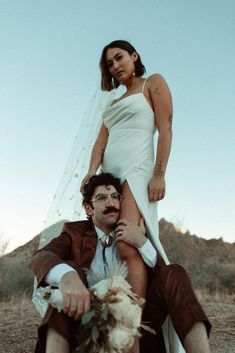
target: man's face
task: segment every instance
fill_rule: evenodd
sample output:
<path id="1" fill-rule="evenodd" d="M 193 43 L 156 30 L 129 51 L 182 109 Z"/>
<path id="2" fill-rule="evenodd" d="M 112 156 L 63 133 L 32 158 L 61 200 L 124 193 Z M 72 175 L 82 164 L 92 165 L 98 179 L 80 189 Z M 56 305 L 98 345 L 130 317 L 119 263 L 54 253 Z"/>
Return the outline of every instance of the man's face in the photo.
<path id="1" fill-rule="evenodd" d="M 105 186 L 98 186 L 95 191 L 92 197 L 92 204 L 93 208 L 89 205 L 85 203 L 85 210 L 87 214 L 91 216 L 94 224 L 99 228 L 105 231 L 108 230 L 113 229 L 118 221 L 120 208 L 120 202 L 115 196 L 117 195 L 117 191 L 115 187 L 111 185 Z"/>

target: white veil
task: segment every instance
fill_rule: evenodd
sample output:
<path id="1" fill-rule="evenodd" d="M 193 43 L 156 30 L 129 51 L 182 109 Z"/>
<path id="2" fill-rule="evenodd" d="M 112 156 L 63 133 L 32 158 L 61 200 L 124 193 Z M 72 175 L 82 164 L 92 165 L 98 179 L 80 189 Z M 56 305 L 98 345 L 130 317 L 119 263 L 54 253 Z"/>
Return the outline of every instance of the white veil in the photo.
<path id="1" fill-rule="evenodd" d="M 81 122 L 65 169 L 48 213 L 44 222 L 44 230 L 42 231 L 39 246 L 40 248 L 47 244 L 51 239 L 59 235 L 65 221 L 79 220 L 85 216 L 82 206 L 82 196 L 80 193 L 80 188 L 81 182 L 88 170 L 91 151 L 102 123 L 102 114 L 106 107 L 110 105 L 119 90 L 114 90 L 108 93 L 105 93 L 98 89 L 90 101 L 88 112 L 84 113 L 83 118 Z M 185 353 L 185 352 L 173 327 L 171 320 L 167 319 L 163 326 L 164 337 L 167 353 Z M 42 288 L 37 288 L 37 280 L 35 279 L 34 284 L 33 301 L 41 316 L 44 316 L 47 308 L 47 304 L 42 298 Z"/>
<path id="2" fill-rule="evenodd" d="M 110 105 L 116 94 L 116 90 L 107 93 L 97 89 L 90 102 L 87 112 L 84 113 L 78 129 L 70 155 L 60 182 L 57 189 L 44 222 L 44 229 L 41 233 L 39 248 L 44 246 L 53 238 L 59 235 L 65 221 L 69 221 L 78 220 L 86 217 L 82 207 L 82 196 L 80 192 L 80 186 L 82 181 L 88 170 L 91 152 L 93 145 L 96 139 L 102 123 L 102 114 L 105 108 Z M 41 296 L 41 289 L 37 287 L 37 280 L 35 279 L 34 284 L 33 301 L 37 309 L 42 316 L 44 315 L 47 307 L 47 305 Z"/>

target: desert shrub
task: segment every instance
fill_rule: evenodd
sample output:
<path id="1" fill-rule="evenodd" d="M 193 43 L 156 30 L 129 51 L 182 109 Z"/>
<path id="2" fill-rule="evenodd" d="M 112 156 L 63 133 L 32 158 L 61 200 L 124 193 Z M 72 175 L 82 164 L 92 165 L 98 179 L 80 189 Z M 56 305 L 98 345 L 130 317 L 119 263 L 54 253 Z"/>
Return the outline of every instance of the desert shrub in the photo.
<path id="1" fill-rule="evenodd" d="M 32 289 L 33 277 L 32 273 L 28 270 L 25 259 L 14 259 L 14 261 L 10 261 L 10 259 L 6 259 L 2 258 L 0 261 L 0 300 L 5 300 L 11 298 L 9 297 L 25 294 L 32 294 Z"/>
<path id="2" fill-rule="evenodd" d="M 218 277 L 220 285 L 220 287 L 224 288 L 225 289 L 230 293 L 234 293 L 235 289 L 235 265 L 223 265 L 219 267 L 221 268 L 220 269 L 218 273 Z"/>
<path id="3" fill-rule="evenodd" d="M 205 263 L 198 267 L 193 264 L 189 267 L 190 269 L 190 273 L 192 280 L 193 284 L 195 288 L 207 291 L 211 295 L 221 293 L 225 293 L 230 294 L 234 293 L 235 289 L 235 266 L 230 265 L 226 264 L 226 265 L 219 263 L 209 264 Z"/>

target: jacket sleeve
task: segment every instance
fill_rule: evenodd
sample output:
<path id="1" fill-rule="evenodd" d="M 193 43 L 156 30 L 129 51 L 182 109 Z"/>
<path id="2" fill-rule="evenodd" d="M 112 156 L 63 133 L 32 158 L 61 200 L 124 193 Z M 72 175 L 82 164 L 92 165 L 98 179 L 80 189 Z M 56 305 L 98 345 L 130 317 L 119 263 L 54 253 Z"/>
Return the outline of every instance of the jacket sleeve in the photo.
<path id="1" fill-rule="evenodd" d="M 70 235 L 66 232 L 62 230 L 62 233 L 57 237 L 53 239 L 44 247 L 36 252 L 34 256 L 30 259 L 29 263 L 29 267 L 37 278 L 38 282 L 38 286 L 45 285 L 44 279 L 49 270 L 55 266 L 62 263 L 68 263 L 77 270 L 79 270 L 69 261 L 69 256 L 71 249 L 72 243 Z"/>

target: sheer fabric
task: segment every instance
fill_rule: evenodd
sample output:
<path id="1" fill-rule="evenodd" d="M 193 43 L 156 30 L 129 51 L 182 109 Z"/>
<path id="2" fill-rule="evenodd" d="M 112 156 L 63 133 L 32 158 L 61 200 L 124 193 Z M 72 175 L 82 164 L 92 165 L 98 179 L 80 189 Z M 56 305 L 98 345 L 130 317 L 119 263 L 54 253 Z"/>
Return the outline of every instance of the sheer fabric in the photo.
<path id="1" fill-rule="evenodd" d="M 90 102 L 87 112 L 85 112 L 79 126 L 70 155 L 63 174 L 55 194 L 44 222 L 44 229 L 41 233 L 39 248 L 41 248 L 47 244 L 51 239 L 59 235 L 62 229 L 64 222 L 85 219 L 85 214 L 82 205 L 82 196 L 80 192 L 80 186 L 82 181 L 88 170 L 91 152 L 93 145 L 98 135 L 102 122 L 102 113 L 112 102 L 116 94 L 116 90 L 108 93 L 97 89 Z M 33 301 L 39 313 L 43 316 L 47 308 L 47 305 L 41 296 L 41 289 L 37 287 L 37 281 L 35 278 L 34 285 Z"/>

